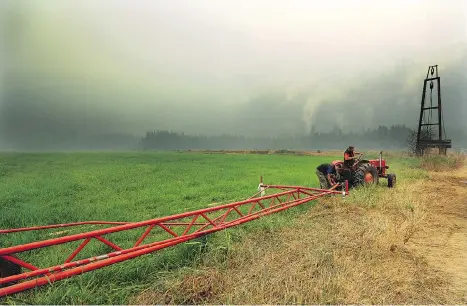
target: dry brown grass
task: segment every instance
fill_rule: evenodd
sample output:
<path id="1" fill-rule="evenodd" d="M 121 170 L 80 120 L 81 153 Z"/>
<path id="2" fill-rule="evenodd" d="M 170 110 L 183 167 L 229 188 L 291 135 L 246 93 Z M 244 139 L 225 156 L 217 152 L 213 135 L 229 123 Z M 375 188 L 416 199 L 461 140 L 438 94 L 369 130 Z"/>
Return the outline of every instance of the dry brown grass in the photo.
<path id="1" fill-rule="evenodd" d="M 454 302 L 461 304 L 467 304 L 467 255 L 467 203 L 466 199 L 467 193 L 467 166 L 455 171 L 437 172 L 431 172 L 429 181 L 422 186 L 420 191 L 427 194 L 431 194 L 431 201 L 426 203 L 427 209 L 431 212 L 427 216 L 427 222 L 429 225 L 422 228 L 414 237 L 409 247 L 412 252 L 423 253 L 425 258 L 435 270 L 442 271 L 447 274 L 451 284 L 449 291 L 450 296 L 455 297 Z"/>
<path id="2" fill-rule="evenodd" d="M 426 247 L 417 247 L 412 241 L 425 241 L 422 235 L 432 228 L 439 213 L 433 205 L 439 205 L 439 189 L 435 188 L 443 178 L 443 174 L 435 173 L 430 180 L 402 182 L 394 189 L 377 188 L 360 190 L 344 200 L 337 197 L 320 200 L 315 207 L 291 226 L 283 229 L 276 233 L 265 232 L 260 235 L 248 235 L 239 243 L 234 245 L 226 255 L 211 253 L 197 269 L 161 279 L 158 283 L 131 299 L 129 303 L 142 304 L 345 304 L 354 303 L 363 304 L 432 304 L 465 303 L 460 287 L 453 286 L 452 275 L 427 257 Z M 452 193 L 451 201 L 457 201 L 460 194 Z M 436 226 L 443 226 L 439 219 Z"/>
<path id="3" fill-rule="evenodd" d="M 179 152 L 194 153 L 217 154 L 256 154 L 269 155 L 273 154 L 280 155 L 311 156 L 334 156 L 343 158 L 343 155 L 346 148 L 344 147 L 340 150 L 193 150 L 181 151 Z M 397 151 L 383 151 L 383 158 L 404 158 L 412 156 L 407 152 L 399 150 Z M 375 158 L 378 156 L 381 150 L 364 150 L 363 153 L 367 156 L 371 156 Z M 360 149 L 356 151 L 362 152 Z"/>
<path id="4" fill-rule="evenodd" d="M 183 152 L 189 152 L 211 154 L 260 154 L 264 155 L 279 154 L 285 155 L 306 156 L 343 156 L 344 150 L 328 150 L 324 151 L 318 150 L 188 150 Z"/>
<path id="5" fill-rule="evenodd" d="M 182 152 L 187 152 L 211 154 L 251 154 L 272 155 L 270 154 L 283 155 L 308 156 L 331 156 L 342 157 L 345 150 L 345 147 L 341 150 L 195 150 L 179 151 Z M 392 151 L 383 151 L 383 158 L 403 158 L 414 157 L 413 154 L 402 150 Z M 457 152 L 449 151 L 447 154 L 448 160 L 458 160 L 460 161 L 465 160 L 465 155 Z M 375 158 L 379 157 L 380 150 L 367 150 L 363 151 L 357 150 L 363 152 L 366 157 Z M 437 158 L 438 154 L 435 150 L 433 153 L 427 155 L 426 159 Z"/>
<path id="6" fill-rule="evenodd" d="M 424 169 L 430 171 L 438 172 L 445 171 L 449 171 L 461 168 L 464 166 L 466 158 L 465 155 L 452 153 L 448 155 L 441 155 L 435 154 L 423 156 L 421 160 L 420 166 Z"/>

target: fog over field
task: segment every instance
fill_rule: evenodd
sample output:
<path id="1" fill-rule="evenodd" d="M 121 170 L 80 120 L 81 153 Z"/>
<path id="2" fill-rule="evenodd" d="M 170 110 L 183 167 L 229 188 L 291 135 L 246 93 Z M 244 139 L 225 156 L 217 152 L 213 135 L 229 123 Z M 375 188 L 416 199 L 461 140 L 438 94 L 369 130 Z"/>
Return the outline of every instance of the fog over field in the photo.
<path id="1" fill-rule="evenodd" d="M 0 6 L 0 146 L 14 146 L 30 142 L 57 141 L 78 135 L 127 134 L 141 137 L 148 131 L 165 129 L 180 132 L 209 135 L 227 134 L 253 136 L 288 136 L 308 133 L 312 126 L 319 131 L 329 131 L 336 127 L 357 131 L 382 125 L 405 124 L 411 126 L 417 125 L 423 81 L 429 65 L 438 64 L 440 68 L 445 123 L 448 131 L 467 129 L 467 1 L 436 1 L 362 1 L 320 1 L 300 0 L 286 1 L 168 0 L 164 1 L 82 0 L 43 0 L 39 1 L 2 0 Z"/>

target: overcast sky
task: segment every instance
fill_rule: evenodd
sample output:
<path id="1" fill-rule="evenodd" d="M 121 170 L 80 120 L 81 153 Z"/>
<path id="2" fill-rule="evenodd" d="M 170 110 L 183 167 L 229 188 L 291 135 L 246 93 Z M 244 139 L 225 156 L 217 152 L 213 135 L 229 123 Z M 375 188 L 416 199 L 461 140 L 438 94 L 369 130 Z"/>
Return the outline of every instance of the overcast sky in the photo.
<path id="1" fill-rule="evenodd" d="M 62 130 L 143 133 L 149 129 L 171 129 L 190 133 L 283 134 L 304 133 L 313 125 L 330 127 L 335 124 L 345 128 L 359 128 L 385 124 L 416 123 L 423 80 L 428 65 L 439 64 L 443 83 L 451 91 L 445 97 L 464 109 L 451 109 L 453 125 L 467 127 L 461 115 L 467 115 L 465 96 L 461 90 L 467 84 L 462 67 L 467 67 L 467 1 L 416 1 L 404 0 L 382 1 L 331 1 L 293 0 L 287 1 L 163 0 L 66 0 L 2 0 L 0 19 L 4 24 L 1 42 L 0 87 L 0 116 L 4 137 L 22 134 L 18 130 Z M 342 113 L 343 107 L 352 103 L 364 112 Z M 380 120 L 377 113 L 382 102 L 388 111 Z M 366 116 L 367 120 L 360 120 L 358 116 Z"/>

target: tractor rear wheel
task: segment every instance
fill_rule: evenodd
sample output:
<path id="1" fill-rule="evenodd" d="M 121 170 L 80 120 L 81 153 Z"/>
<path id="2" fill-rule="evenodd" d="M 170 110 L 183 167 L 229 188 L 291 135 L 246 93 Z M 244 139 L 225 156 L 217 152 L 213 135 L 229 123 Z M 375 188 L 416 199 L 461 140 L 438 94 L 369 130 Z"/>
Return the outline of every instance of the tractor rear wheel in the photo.
<path id="1" fill-rule="evenodd" d="M 353 182 L 354 180 L 354 186 L 363 185 L 365 185 L 378 184 L 379 180 L 378 172 L 377 169 L 370 164 L 366 163 L 359 165 L 355 172 Z"/>

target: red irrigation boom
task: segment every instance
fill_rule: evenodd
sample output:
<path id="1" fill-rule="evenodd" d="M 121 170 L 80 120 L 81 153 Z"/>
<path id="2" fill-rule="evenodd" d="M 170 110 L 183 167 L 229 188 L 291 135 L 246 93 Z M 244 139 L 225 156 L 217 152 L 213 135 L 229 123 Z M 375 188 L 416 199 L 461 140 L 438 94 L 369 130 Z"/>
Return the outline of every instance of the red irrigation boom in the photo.
<path id="1" fill-rule="evenodd" d="M 348 195 L 348 184 L 346 180 L 341 192 L 334 190 L 339 184 L 328 190 L 298 186 L 264 185 L 261 180 L 258 193 L 247 200 L 169 216 L 138 222 L 121 222 L 91 221 L 13 229 L 0 230 L 0 234 L 4 235 L 13 233 L 29 231 L 37 231 L 54 228 L 73 228 L 84 225 L 113 225 L 111 227 L 18 245 L 0 248 L 0 297 L 6 296 L 94 270 L 169 247 L 218 231 L 241 224 L 312 201 L 323 196 L 335 194 Z M 55 246 L 74 242 L 82 242 L 74 248 L 70 245 L 68 249 L 70 253 L 65 255 L 62 262 L 45 268 L 40 268 L 29 262 L 20 259 L 17 254 L 34 250 L 39 257 L 38 249 Z M 90 256 L 77 260 L 78 255 L 83 254 L 86 246 L 92 241 L 97 241 L 104 244 L 113 250 L 112 252 Z M 103 236 L 122 232 L 126 234 L 125 239 L 120 239 L 120 246 L 115 238 L 113 243 L 109 237 L 105 238 Z M 265 195 L 266 189 L 275 189 L 282 191 L 269 195 Z M 133 238 L 128 238 L 131 230 L 138 230 Z M 7 267 L 18 267 L 14 272 Z M 126 246 L 122 245 L 130 240 L 131 244 Z M 21 272 L 21 268 L 29 271 Z"/>

